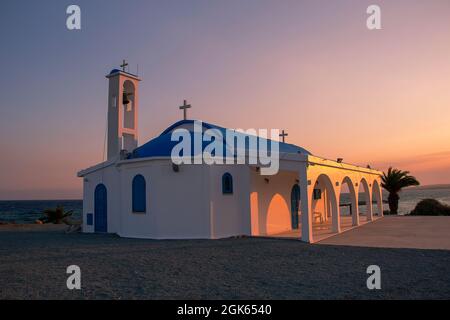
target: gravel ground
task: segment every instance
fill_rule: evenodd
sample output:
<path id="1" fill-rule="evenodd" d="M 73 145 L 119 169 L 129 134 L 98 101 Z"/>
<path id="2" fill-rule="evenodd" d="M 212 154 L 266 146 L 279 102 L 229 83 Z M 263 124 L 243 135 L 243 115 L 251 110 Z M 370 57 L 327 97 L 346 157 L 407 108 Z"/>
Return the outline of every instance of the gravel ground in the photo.
<path id="1" fill-rule="evenodd" d="M 219 240 L 169 241 L 158 241 L 125 239 L 110 235 L 66 234 L 60 231 L 33 232 L 29 231 L 0 232 L 0 299 L 424 299 L 450 299 L 450 251 L 432 250 L 366 248 L 326 245 L 308 245 L 298 241 L 248 238 Z M 82 274 L 82 290 L 69 291 L 66 287 L 66 267 L 73 264 L 80 266 Z M 382 290 L 369 291 L 366 286 L 366 267 L 375 263 L 381 267 Z"/>

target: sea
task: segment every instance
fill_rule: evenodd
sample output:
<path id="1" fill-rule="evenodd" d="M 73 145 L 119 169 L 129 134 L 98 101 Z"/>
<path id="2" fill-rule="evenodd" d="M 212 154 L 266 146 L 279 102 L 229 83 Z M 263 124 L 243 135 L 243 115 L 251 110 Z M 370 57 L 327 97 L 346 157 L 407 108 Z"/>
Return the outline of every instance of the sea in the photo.
<path id="1" fill-rule="evenodd" d="M 44 216 L 43 210 L 55 208 L 58 206 L 63 206 L 65 211 L 73 210 L 72 217 L 76 220 L 81 220 L 83 208 L 83 204 L 82 200 L 10 200 L 6 201 L 0 201 L 0 222 L 23 224 L 33 223 L 40 218 Z"/>
<path id="2" fill-rule="evenodd" d="M 76 221 L 81 219 L 83 209 L 82 200 L 10 200 L 6 201 L 0 201 L 0 222 L 13 223 L 35 223 L 36 220 L 42 217 L 44 209 L 54 208 L 58 206 L 63 206 L 66 211 L 73 210 L 73 217 Z M 445 204 L 450 205 L 450 185 L 442 186 L 431 186 L 405 189 L 400 193 L 399 214 L 407 214 L 412 211 L 420 200 L 431 198 L 438 200 Z M 349 202 L 349 196 L 345 194 L 341 194 L 341 203 Z M 383 190 L 383 198 L 384 202 L 387 200 L 387 195 Z M 387 203 L 383 204 L 384 210 L 388 209 Z M 364 206 L 361 206 L 361 212 L 364 212 Z M 362 194 L 359 199 L 364 199 Z"/>

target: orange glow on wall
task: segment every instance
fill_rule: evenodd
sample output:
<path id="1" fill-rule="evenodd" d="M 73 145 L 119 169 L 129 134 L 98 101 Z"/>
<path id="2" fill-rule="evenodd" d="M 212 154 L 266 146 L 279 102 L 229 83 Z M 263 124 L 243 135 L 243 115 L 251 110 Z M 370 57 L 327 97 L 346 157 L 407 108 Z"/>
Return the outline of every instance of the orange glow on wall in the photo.
<path id="1" fill-rule="evenodd" d="M 271 201 L 268 209 L 266 226 L 268 235 L 271 235 L 287 231 L 291 229 L 291 219 L 289 207 L 284 198 L 279 194 L 275 194 Z"/>

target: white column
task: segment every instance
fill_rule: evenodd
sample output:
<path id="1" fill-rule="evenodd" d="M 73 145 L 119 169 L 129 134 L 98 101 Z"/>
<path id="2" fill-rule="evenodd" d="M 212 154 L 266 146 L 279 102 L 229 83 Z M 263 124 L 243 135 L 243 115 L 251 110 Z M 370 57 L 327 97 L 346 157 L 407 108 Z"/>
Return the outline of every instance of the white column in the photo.
<path id="1" fill-rule="evenodd" d="M 339 207 L 339 205 L 331 203 L 331 212 L 333 224 L 333 232 L 337 233 L 341 233 L 341 207 Z M 330 199 L 330 201 L 333 201 L 333 199 Z"/>
<path id="2" fill-rule="evenodd" d="M 334 197 L 329 197 L 329 201 L 331 202 L 332 214 L 332 231 L 335 233 L 340 233 L 341 231 L 340 218 L 340 209 L 338 197 L 340 194 L 339 188 L 333 186 Z"/>
<path id="3" fill-rule="evenodd" d="M 353 226 L 358 226 L 360 225 L 359 212 L 359 196 L 358 191 L 359 191 L 358 187 L 356 187 L 355 194 L 355 199 L 354 204 L 352 201 L 353 206 L 352 207 L 352 216 Z"/>
<path id="4" fill-rule="evenodd" d="M 372 190 L 371 186 L 369 186 L 370 191 L 369 192 L 369 205 L 366 206 L 367 210 L 367 220 L 369 221 L 373 221 L 373 216 L 372 203 L 373 199 L 371 190 Z"/>
<path id="5" fill-rule="evenodd" d="M 241 176 L 242 182 L 241 186 L 242 190 L 242 199 L 240 199 L 240 205 L 242 212 L 241 216 L 243 220 L 242 221 L 242 234 L 250 236 L 252 235 L 251 207 L 251 198 L 250 200 L 251 192 L 251 166 L 242 166 L 241 171 Z"/>
<path id="6" fill-rule="evenodd" d="M 380 184 L 379 183 L 380 188 L 379 186 L 379 194 L 380 204 L 379 208 L 380 212 L 380 217 L 383 217 L 384 216 L 383 205 L 383 199 L 382 192 Z"/>
<path id="7" fill-rule="evenodd" d="M 312 222 L 313 224 L 312 218 L 311 201 L 312 191 L 308 191 L 314 186 L 308 186 L 308 177 L 307 175 L 306 164 L 305 167 L 301 169 L 299 173 L 300 189 L 301 194 L 300 197 L 301 201 L 302 227 L 302 238 L 301 240 L 308 243 L 312 243 L 313 241 Z"/>

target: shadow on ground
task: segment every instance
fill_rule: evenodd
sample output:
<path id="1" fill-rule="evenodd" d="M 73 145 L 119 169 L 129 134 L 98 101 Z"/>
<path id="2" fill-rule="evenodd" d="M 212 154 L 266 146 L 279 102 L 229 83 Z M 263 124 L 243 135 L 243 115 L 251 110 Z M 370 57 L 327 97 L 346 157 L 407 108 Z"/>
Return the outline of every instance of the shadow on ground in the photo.
<path id="1" fill-rule="evenodd" d="M 450 299 L 450 251 L 403 249 L 368 248 L 325 245 L 309 245 L 292 240 L 244 238 L 240 239 L 179 241 L 158 241 L 125 239 L 108 235 L 66 234 L 59 232 L 1 232 L 0 237 L 0 299 L 423 299 Z M 71 291 L 66 288 L 66 267 L 74 264 L 80 266 L 82 273 L 82 291 Z M 369 291 L 366 286 L 366 267 L 374 264 L 379 265 L 382 273 L 382 290 Z"/>

